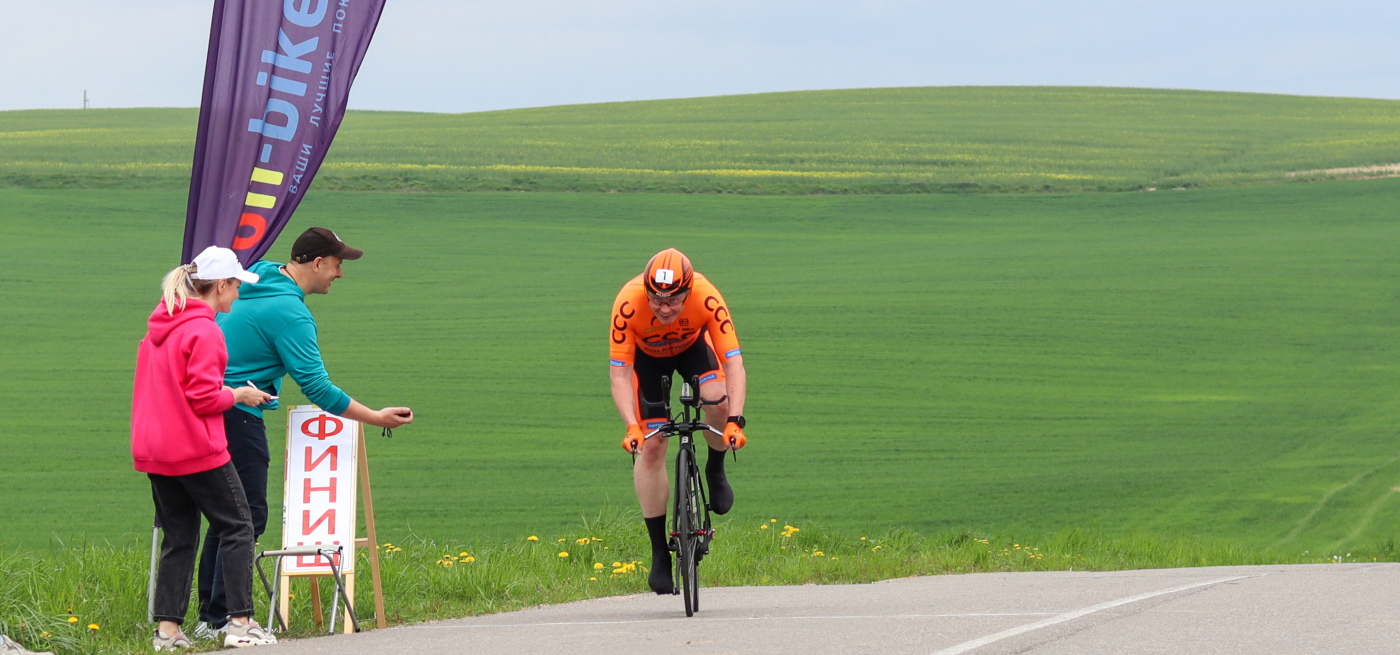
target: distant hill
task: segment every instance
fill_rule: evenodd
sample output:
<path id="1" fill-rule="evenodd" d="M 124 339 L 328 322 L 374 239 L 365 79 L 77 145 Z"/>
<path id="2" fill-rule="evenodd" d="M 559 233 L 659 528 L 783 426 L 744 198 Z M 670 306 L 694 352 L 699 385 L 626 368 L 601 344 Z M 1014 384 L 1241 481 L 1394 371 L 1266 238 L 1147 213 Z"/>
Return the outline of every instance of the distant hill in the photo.
<path id="1" fill-rule="evenodd" d="M 1207 186 L 1390 174 L 1396 171 L 1371 168 L 1400 162 L 1400 101 L 1141 89 L 1046 87 L 928 87 L 799 92 L 567 106 L 462 114 L 351 111 L 315 185 L 319 189 L 429 190 L 541 190 L 772 193 L 894 193 L 956 191 L 1102 191 Z M 48 188 L 182 188 L 187 185 L 197 113 L 195 109 L 0 111 L 0 186 Z"/>

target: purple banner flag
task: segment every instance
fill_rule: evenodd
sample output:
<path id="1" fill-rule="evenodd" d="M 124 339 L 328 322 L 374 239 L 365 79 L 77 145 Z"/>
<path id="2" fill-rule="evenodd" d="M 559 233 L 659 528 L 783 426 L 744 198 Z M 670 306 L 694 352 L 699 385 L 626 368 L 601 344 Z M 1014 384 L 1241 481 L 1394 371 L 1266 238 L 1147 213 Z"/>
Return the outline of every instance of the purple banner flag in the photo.
<path id="1" fill-rule="evenodd" d="M 291 217 L 320 166 L 343 118 L 351 87 L 382 12 L 384 0 L 215 0 L 188 206 L 182 261 L 187 262 L 211 244 L 233 249 L 246 266 L 263 256 Z"/>

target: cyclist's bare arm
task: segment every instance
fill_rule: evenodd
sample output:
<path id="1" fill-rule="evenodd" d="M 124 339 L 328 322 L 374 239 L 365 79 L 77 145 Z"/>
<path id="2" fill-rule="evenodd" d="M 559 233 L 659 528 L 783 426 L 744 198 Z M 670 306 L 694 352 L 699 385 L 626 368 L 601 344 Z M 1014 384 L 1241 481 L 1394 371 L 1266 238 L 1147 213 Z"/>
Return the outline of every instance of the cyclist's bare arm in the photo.
<path id="1" fill-rule="evenodd" d="M 633 386 L 634 368 L 631 364 L 624 366 L 610 366 L 610 383 L 612 395 L 616 406 L 623 419 L 625 424 L 629 426 L 637 424 L 637 410 L 635 392 Z"/>
<path id="2" fill-rule="evenodd" d="M 740 354 L 725 361 L 723 365 L 725 376 L 725 392 L 728 397 L 728 415 L 733 416 L 743 415 L 746 393 L 746 374 Z"/>

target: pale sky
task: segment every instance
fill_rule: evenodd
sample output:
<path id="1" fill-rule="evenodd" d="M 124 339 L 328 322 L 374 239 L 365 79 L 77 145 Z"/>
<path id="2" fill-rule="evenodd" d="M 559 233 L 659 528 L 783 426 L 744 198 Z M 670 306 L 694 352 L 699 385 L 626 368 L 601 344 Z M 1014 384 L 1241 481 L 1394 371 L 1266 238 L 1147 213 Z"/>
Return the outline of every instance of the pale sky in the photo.
<path id="1" fill-rule="evenodd" d="M 1171 2 L 972 0 L 961 2 L 897 0 L 708 0 L 704 2 L 513 0 L 390 0 L 351 95 L 351 108 L 454 112 L 565 104 L 810 89 L 954 85 L 1079 85 L 1181 88 L 1400 99 L 1400 4 L 1394 1 L 1178 0 Z M 94 107 L 198 106 L 213 0 L 0 0 L 0 109 L 80 107 L 85 88 Z"/>

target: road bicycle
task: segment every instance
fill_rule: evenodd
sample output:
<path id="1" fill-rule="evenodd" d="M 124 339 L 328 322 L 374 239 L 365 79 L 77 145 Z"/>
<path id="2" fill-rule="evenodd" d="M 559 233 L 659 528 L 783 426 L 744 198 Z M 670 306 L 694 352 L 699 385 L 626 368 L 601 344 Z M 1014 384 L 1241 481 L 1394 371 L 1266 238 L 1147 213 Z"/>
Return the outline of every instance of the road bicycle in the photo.
<path id="1" fill-rule="evenodd" d="M 684 596 L 686 615 L 690 618 L 699 608 L 698 564 L 708 552 L 714 536 L 703 478 L 696 462 L 695 440 L 706 431 L 723 436 L 723 432 L 703 422 L 700 418 L 704 407 L 724 403 L 727 395 L 711 402 L 700 397 L 698 375 L 682 385 L 679 399 L 682 411 L 672 416 L 670 409 L 670 395 L 671 375 L 662 379 L 663 400 L 659 403 L 643 402 L 651 407 L 664 407 L 667 423 L 645 435 L 646 440 L 656 436 L 679 437 L 679 450 L 676 456 L 673 525 L 668 546 L 677 556 L 676 575 L 680 578 L 675 588 Z"/>

